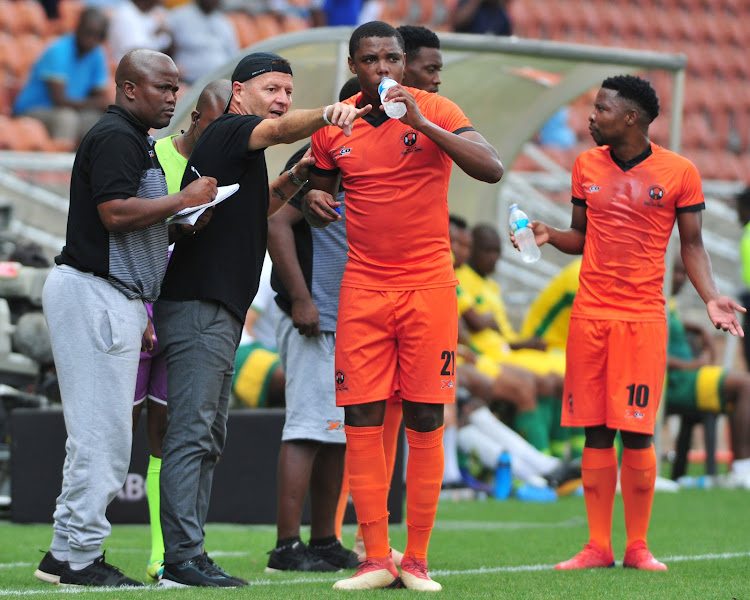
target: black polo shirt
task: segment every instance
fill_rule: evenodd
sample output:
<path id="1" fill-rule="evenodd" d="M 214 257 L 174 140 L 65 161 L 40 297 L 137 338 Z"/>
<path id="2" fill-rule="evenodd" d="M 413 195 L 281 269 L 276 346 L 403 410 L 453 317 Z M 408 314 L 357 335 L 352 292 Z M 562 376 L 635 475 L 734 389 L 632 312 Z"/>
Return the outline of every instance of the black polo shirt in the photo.
<path id="1" fill-rule="evenodd" d="M 168 300 L 214 300 L 220 302 L 242 322 L 257 291 L 267 242 L 267 216 L 269 205 L 268 180 L 264 150 L 248 151 L 250 134 L 262 119 L 256 116 L 228 113 L 213 121 L 201 135 L 190 157 L 182 182 L 183 188 L 198 177 L 190 167 L 194 167 L 201 175 L 215 177 L 219 186 L 240 183 L 239 191 L 215 207 L 211 221 L 195 235 L 184 237 L 177 241 L 163 282 L 161 298 Z"/>
<path id="2" fill-rule="evenodd" d="M 84 137 L 77 151 L 71 176 L 70 199 L 65 246 L 55 260 L 58 265 L 68 265 L 84 272 L 89 272 L 106 279 L 128 297 L 154 301 L 158 296 L 168 254 L 168 225 L 163 221 L 141 230 L 129 232 L 109 232 L 100 219 L 97 206 L 104 202 L 132 197 L 155 198 L 167 195 L 166 181 L 153 148 L 153 139 L 148 134 L 148 129 L 127 110 L 117 105 L 110 105 L 108 110 Z"/>

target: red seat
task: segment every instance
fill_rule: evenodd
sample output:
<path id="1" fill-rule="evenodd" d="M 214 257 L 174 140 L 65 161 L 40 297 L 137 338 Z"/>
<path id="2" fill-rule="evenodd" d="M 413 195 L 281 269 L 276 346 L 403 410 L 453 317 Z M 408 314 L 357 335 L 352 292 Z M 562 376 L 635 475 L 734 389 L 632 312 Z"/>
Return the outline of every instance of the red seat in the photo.
<path id="1" fill-rule="evenodd" d="M 261 40 L 274 37 L 284 32 L 283 31 L 279 20 L 273 14 L 259 14 L 250 18 L 255 28 L 257 36 L 257 40 Z"/>
<path id="2" fill-rule="evenodd" d="M 244 13 L 231 12 L 227 14 L 235 29 L 237 36 L 238 42 L 241 48 L 247 47 L 258 41 L 258 34 L 254 24 L 250 16 Z"/>
<path id="3" fill-rule="evenodd" d="M 16 117 L 13 121 L 14 138 L 12 142 L 12 149 L 18 151 L 54 151 L 56 148 L 49 135 L 44 125 L 39 121 L 30 117 Z"/>
<path id="4" fill-rule="evenodd" d="M 3 32 L 14 35 L 20 32 L 20 21 L 19 14 L 15 7 L 15 2 L 11 2 L 10 0 L 0 0 L 0 31 Z"/>
<path id="5" fill-rule="evenodd" d="M 38 36 L 43 37 L 47 36 L 50 30 L 50 25 L 45 12 L 41 4 L 36 0 L 16 0 L 14 3 L 18 18 L 18 32 L 32 33 Z"/>

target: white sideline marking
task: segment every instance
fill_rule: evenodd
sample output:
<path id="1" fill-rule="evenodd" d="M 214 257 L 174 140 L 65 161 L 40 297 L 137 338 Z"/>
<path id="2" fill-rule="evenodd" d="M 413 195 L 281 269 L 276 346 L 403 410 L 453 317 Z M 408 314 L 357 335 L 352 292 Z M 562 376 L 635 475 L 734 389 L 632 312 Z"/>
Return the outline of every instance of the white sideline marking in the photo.
<path id="1" fill-rule="evenodd" d="M 572 527 L 582 526 L 586 525 L 586 519 L 579 517 L 573 517 L 565 521 L 548 523 L 530 522 L 503 522 L 493 521 L 489 522 L 481 521 L 436 521 L 433 530 L 508 530 L 534 529 L 545 528 Z"/>
<path id="2" fill-rule="evenodd" d="M 504 567 L 484 567 L 476 569 L 456 570 L 436 570 L 430 572 L 436 576 L 453 576 L 524 572 L 554 570 L 554 564 L 523 565 Z M 119 593 L 134 591 L 139 593 L 162 590 L 156 586 L 135 587 L 129 588 L 87 587 L 60 587 L 54 586 L 54 594 L 79 594 L 92 593 L 115 589 Z M 739 553 L 722 553 L 663 557 L 665 563 L 744 558 L 750 557 L 750 552 L 743 552 Z M 254 580 L 249 582 L 250 587 L 334 582 L 341 577 L 312 578 L 307 576 L 299 578 L 279 580 L 263 579 Z M 0 596 L 30 596 L 50 593 L 50 589 L 36 590 L 0 590 Z M 616 566 L 622 566 L 619 562 Z"/>

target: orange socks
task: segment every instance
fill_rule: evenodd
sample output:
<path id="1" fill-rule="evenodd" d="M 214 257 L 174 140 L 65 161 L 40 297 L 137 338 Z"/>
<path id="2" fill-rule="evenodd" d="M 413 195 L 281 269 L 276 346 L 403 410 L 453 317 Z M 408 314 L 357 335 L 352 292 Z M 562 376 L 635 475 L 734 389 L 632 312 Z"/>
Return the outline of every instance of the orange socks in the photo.
<path id="1" fill-rule="evenodd" d="M 383 426 L 373 427 L 353 427 L 345 425 L 347 440 L 347 461 L 350 490 L 364 539 L 367 556 L 375 558 L 386 557 L 390 551 L 388 536 L 388 514 L 387 505 L 388 485 L 385 455 L 383 445 Z"/>
<path id="2" fill-rule="evenodd" d="M 632 449 L 624 448 L 622 458 L 621 473 L 620 477 L 624 508 L 627 539 L 626 548 L 630 547 L 636 540 L 646 542 L 646 537 L 651 514 L 657 465 L 655 451 L 653 445 L 645 449 Z"/>
<path id="3" fill-rule="evenodd" d="M 419 559 L 425 559 L 436 512 L 442 482 L 444 459 L 442 440 L 444 428 L 442 425 L 438 430 L 427 432 L 419 432 L 406 428 L 406 434 L 409 445 L 409 453 L 407 465 L 407 544 L 404 554 Z"/>
<path id="4" fill-rule="evenodd" d="M 386 404 L 383 432 L 383 443 L 385 455 L 387 475 L 389 490 L 395 466 L 402 416 L 402 401 L 394 402 L 389 400 Z M 345 463 L 341 492 L 336 511 L 336 528 L 335 532 L 338 539 L 342 539 L 342 527 L 350 493 L 349 486 L 348 456 Z M 357 537 L 362 537 L 361 526 L 356 533 Z"/>
<path id="5" fill-rule="evenodd" d="M 595 543 L 601 550 L 608 552 L 611 548 L 611 535 L 613 506 L 617 483 L 618 464 L 615 448 L 599 449 L 584 447 L 582 458 L 582 479 L 589 527 L 590 541 Z"/>

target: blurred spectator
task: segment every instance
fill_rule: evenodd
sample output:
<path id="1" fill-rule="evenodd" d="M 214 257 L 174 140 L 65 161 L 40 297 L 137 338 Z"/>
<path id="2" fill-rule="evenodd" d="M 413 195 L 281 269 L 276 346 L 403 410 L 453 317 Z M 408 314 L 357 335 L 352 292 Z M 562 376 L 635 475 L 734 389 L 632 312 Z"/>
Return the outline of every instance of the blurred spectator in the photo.
<path id="1" fill-rule="evenodd" d="M 51 43 L 33 66 L 28 81 L 19 94 L 13 106 L 13 114 L 33 117 L 43 122 L 52 138 L 69 140 L 77 142 L 105 111 L 108 103 L 105 91 L 109 78 L 106 56 L 102 47 L 107 31 L 107 18 L 97 9 L 86 9 L 82 14 L 76 31 L 62 36 Z"/>
<path id="2" fill-rule="evenodd" d="M 569 109 L 564 107 L 554 113 L 544 124 L 538 132 L 538 143 L 543 146 L 565 149 L 572 148 L 575 144 L 577 140 L 574 132 L 568 123 Z"/>
<path id="3" fill-rule="evenodd" d="M 358 24 L 360 15 L 364 4 L 364 0 L 312 0 L 311 4 L 313 5 L 312 17 L 314 26 L 353 26 Z"/>
<path id="4" fill-rule="evenodd" d="M 463 33 L 489 34 L 491 35 L 508 36 L 512 34 L 512 22 L 507 8 L 508 0 L 459 0 L 452 16 L 453 27 L 456 32 Z"/>
<path id="5" fill-rule="evenodd" d="M 218 10 L 221 0 L 197 0 L 175 9 L 169 13 L 167 22 L 172 32 L 175 45 L 174 58 L 180 72 L 180 79 L 188 83 L 192 83 L 211 72 L 232 58 L 240 50 L 234 27 L 228 17 Z"/>
<path id="6" fill-rule="evenodd" d="M 385 9 L 384 0 L 365 0 L 360 11 L 358 21 L 358 25 L 377 20 L 383 20 L 383 14 Z"/>
<path id="7" fill-rule="evenodd" d="M 114 8 L 122 4 L 128 0 L 83 0 L 83 4 L 87 7 L 91 8 L 110 9 Z"/>
<path id="8" fill-rule="evenodd" d="M 38 243 L 31 241 L 23 241 L 17 243 L 13 251 L 7 260 L 18 262 L 23 265 L 38 268 L 46 268 L 51 266 L 51 262 L 47 257 L 42 247 Z"/>
<path id="9" fill-rule="evenodd" d="M 171 32 L 167 26 L 167 14 L 159 0 L 127 0 L 114 9 L 109 35 L 109 44 L 112 59 L 117 62 L 129 51 L 138 48 L 144 48 L 163 52 L 169 55 L 173 53 L 174 40 Z"/>
<path id="10" fill-rule="evenodd" d="M 668 343 L 666 399 L 668 412 L 679 414 L 705 412 L 728 415 L 731 423 L 731 446 L 733 458 L 726 482 L 728 486 L 750 489 L 750 374 L 739 371 L 729 371 L 715 364 L 717 351 L 713 335 L 708 329 L 700 325 L 683 322 L 673 298 L 668 304 Z M 677 295 L 687 281 L 687 272 L 682 259 L 678 256 L 674 259 L 673 282 L 673 295 Z M 691 336 L 695 343 L 696 351 L 691 343 Z"/>

